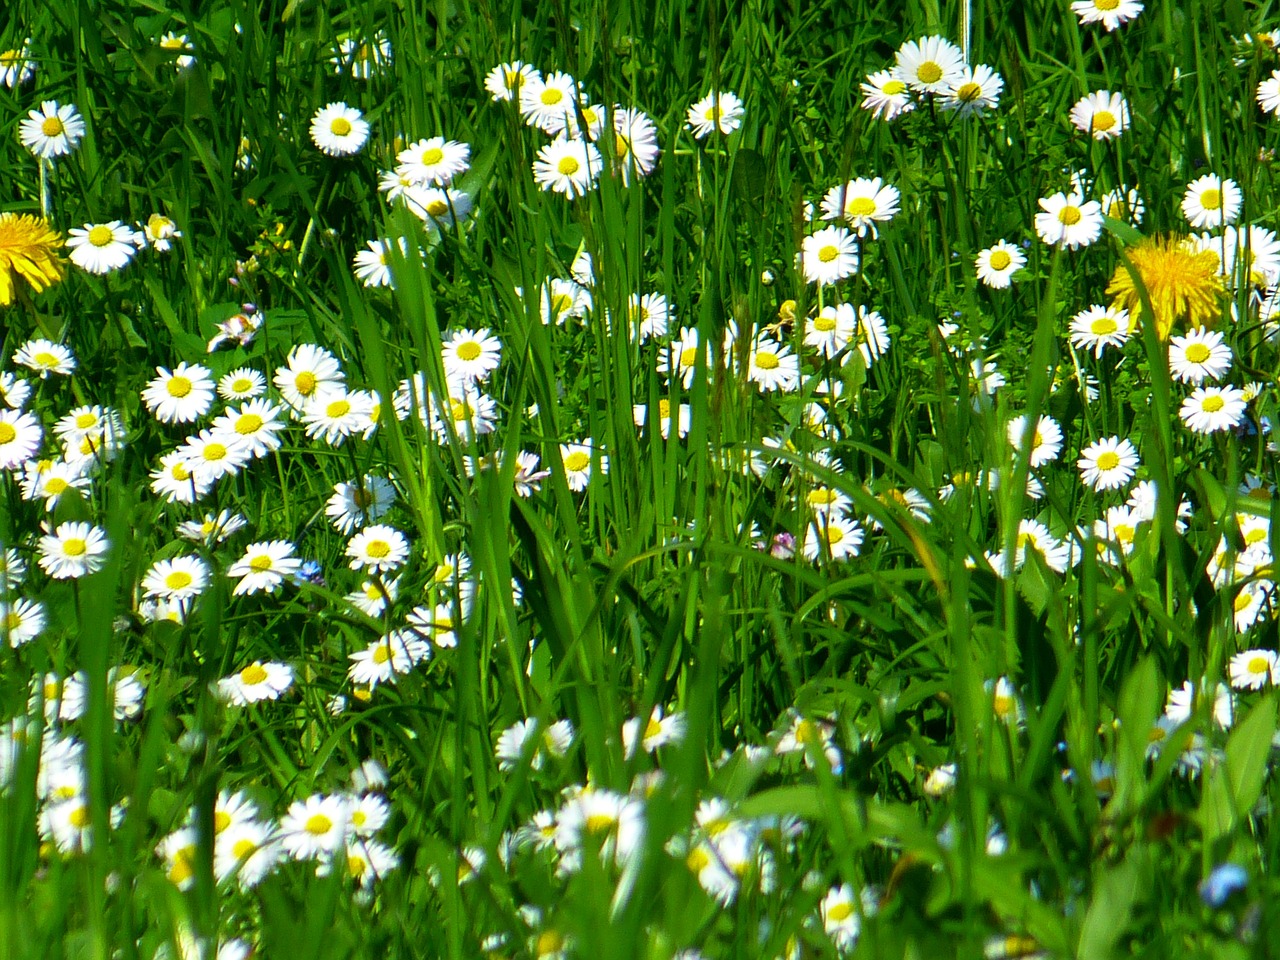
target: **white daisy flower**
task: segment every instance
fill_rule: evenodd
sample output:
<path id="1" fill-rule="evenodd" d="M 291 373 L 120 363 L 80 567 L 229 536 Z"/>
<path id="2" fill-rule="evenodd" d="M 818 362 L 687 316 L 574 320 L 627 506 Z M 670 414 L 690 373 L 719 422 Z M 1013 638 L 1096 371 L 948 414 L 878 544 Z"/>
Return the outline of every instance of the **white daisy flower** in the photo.
<path id="1" fill-rule="evenodd" d="M 897 51 L 894 75 L 912 89 L 922 93 L 945 94 L 949 87 L 963 78 L 965 65 L 963 54 L 959 47 L 942 37 L 937 35 L 906 43 Z"/>
<path id="2" fill-rule="evenodd" d="M 1072 345 L 1082 349 L 1091 349 L 1099 359 L 1107 346 L 1122 347 L 1129 337 L 1129 320 L 1127 311 L 1099 305 L 1093 305 L 1072 317 L 1070 328 L 1070 341 Z"/>
<path id="3" fill-rule="evenodd" d="M 541 81 L 541 74 L 532 66 L 518 60 L 497 65 L 487 75 L 484 82 L 485 89 L 489 92 L 494 102 L 518 102 L 525 84 L 532 80 Z"/>
<path id="4" fill-rule="evenodd" d="M 1229 662 L 1228 670 L 1231 686 L 1237 690 L 1257 690 L 1280 681 L 1280 656 L 1274 651 L 1262 649 L 1251 649 L 1235 654 Z"/>
<path id="5" fill-rule="evenodd" d="M 38 110 L 31 110 L 26 118 L 19 124 L 19 137 L 23 145 L 37 157 L 46 159 L 70 154 L 77 146 L 85 132 L 85 124 L 74 105 L 60 105 L 55 101 L 43 101 Z"/>
<path id="6" fill-rule="evenodd" d="M 1082 451 L 1077 463 L 1083 483 L 1096 491 L 1119 488 L 1129 481 L 1140 464 L 1140 459 L 1136 449 L 1128 439 L 1109 437 L 1091 444 Z"/>
<path id="7" fill-rule="evenodd" d="M 332 102 L 315 112 L 310 125 L 310 135 L 317 148 L 329 156 L 348 156 L 356 154 L 363 148 L 369 137 L 370 127 L 360 111 L 342 102 Z"/>
<path id="8" fill-rule="evenodd" d="M 890 221 L 898 213 L 900 194 L 896 187 L 883 183 L 880 177 L 853 179 L 842 186 L 833 187 L 824 197 L 821 204 L 824 220 L 842 220 L 857 232 L 859 238 L 869 231 L 873 237 L 877 235 L 876 224 Z"/>
<path id="9" fill-rule="evenodd" d="M 321 859 L 331 855 L 344 846 L 349 822 L 348 799 L 341 795 L 315 795 L 303 801 L 295 801 L 279 823 L 279 840 L 285 852 L 295 860 Z"/>
<path id="10" fill-rule="evenodd" d="M 960 77 L 949 85 L 940 98 L 940 104 L 943 110 L 955 110 L 961 118 L 981 113 L 986 110 L 996 108 L 1004 85 L 1002 77 L 989 66 L 985 64 L 980 64 L 975 67 L 966 67 Z"/>
<path id="11" fill-rule="evenodd" d="M 68 348 L 46 339 L 41 338 L 25 342 L 13 355 L 13 362 L 38 372 L 42 380 L 52 374 L 68 376 L 76 370 L 76 359 Z"/>
<path id="12" fill-rule="evenodd" d="M 584 194 L 594 189 L 603 166 L 603 159 L 595 145 L 586 141 L 560 138 L 540 148 L 533 165 L 534 179 L 542 189 L 562 194 L 571 199 Z"/>
<path id="13" fill-rule="evenodd" d="M 1090 93 L 1075 103 L 1070 112 L 1070 119 L 1075 127 L 1099 142 L 1117 137 L 1128 128 L 1130 119 L 1127 101 L 1119 94 L 1104 89 Z"/>
<path id="14" fill-rule="evenodd" d="M 561 457 L 569 488 L 574 492 L 585 490 L 592 475 L 595 455 L 589 439 L 586 443 L 560 444 Z M 598 457 L 601 473 L 608 473 L 608 456 L 599 453 Z"/>
<path id="15" fill-rule="evenodd" d="M 267 700 L 276 700 L 292 686 L 294 679 L 293 668 L 286 663 L 255 661 L 243 669 L 217 681 L 217 693 L 222 700 L 236 706 L 244 706 Z"/>
<path id="16" fill-rule="evenodd" d="M 1035 214 L 1035 229 L 1044 243 L 1073 249 L 1090 245 L 1098 239 L 1103 225 L 1101 206 L 1097 201 L 1086 201 L 1078 194 L 1067 195 L 1060 192 L 1050 197 L 1041 199 L 1037 202 L 1043 212 Z"/>
<path id="17" fill-rule="evenodd" d="M 372 573 L 382 573 L 393 572 L 403 565 L 409 554 L 409 542 L 401 532 L 387 525 L 373 525 L 363 529 L 348 542 L 344 553 L 350 558 L 350 568 L 354 570 L 366 570 Z"/>
<path id="18" fill-rule="evenodd" d="M 851 232 L 845 228 L 832 226 L 821 229 L 804 238 L 802 246 L 802 265 L 806 281 L 826 285 L 834 283 L 849 276 L 857 271 L 859 263 L 857 244 Z"/>
<path id="19" fill-rule="evenodd" d="M 1008 288 L 1012 282 L 1012 275 L 1026 265 L 1026 256 L 1017 245 L 1001 240 L 993 246 L 983 250 L 976 256 L 975 267 L 977 278 L 989 287 L 1000 289 Z"/>
<path id="20" fill-rule="evenodd" d="M 1239 214 L 1243 198 L 1238 185 L 1231 179 L 1223 179 L 1214 174 L 1205 174 L 1188 185 L 1181 205 L 1182 213 L 1194 229 L 1212 229 L 1233 223 Z"/>
<path id="21" fill-rule="evenodd" d="M 157 375 L 141 393 L 141 397 L 148 410 L 162 423 L 192 423 L 207 413 L 213 403 L 214 387 L 210 371 L 204 366 L 183 362 L 171 371 L 161 366 L 156 368 Z"/>
<path id="22" fill-rule="evenodd" d="M 573 77 L 563 72 L 554 72 L 542 79 L 535 74 L 528 76 L 521 85 L 519 96 L 521 115 L 530 126 L 536 126 L 548 134 L 555 135 L 562 133 L 568 125 L 568 117 L 575 112 L 580 98 L 577 84 Z"/>
<path id="23" fill-rule="evenodd" d="M 59 525 L 55 530 L 40 537 L 39 544 L 39 566 L 53 579 L 80 578 L 100 570 L 106 564 L 106 554 L 109 546 L 104 529 L 82 522 L 67 522 Z"/>
<path id="24" fill-rule="evenodd" d="M 1169 353 L 1170 374 L 1178 381 L 1196 384 L 1202 383 L 1206 379 L 1219 380 L 1230 370 L 1233 354 L 1218 331 L 1202 328 L 1189 330 L 1185 336 L 1174 336 L 1170 338 Z"/>
<path id="25" fill-rule="evenodd" d="M 1061 428 L 1055 419 L 1046 415 L 1040 415 L 1033 429 L 1029 428 L 1027 417 L 1023 415 L 1014 418 L 1008 423 L 1007 434 L 1009 442 L 1017 451 L 1023 449 L 1025 443 L 1030 445 L 1030 467 L 1037 468 L 1056 460 L 1061 450 L 1063 437 Z"/>
<path id="26" fill-rule="evenodd" d="M 438 136 L 417 141 L 397 154 L 397 174 L 408 178 L 411 183 L 422 185 L 446 186 L 466 173 L 470 165 L 470 145 Z"/>
<path id="27" fill-rule="evenodd" d="M 70 260 L 82 269 L 95 274 L 105 274 L 122 268 L 129 263 L 139 248 L 139 237 L 134 231 L 118 220 L 103 224 L 87 224 L 82 228 L 73 228 L 68 231 L 69 235 L 66 245 L 70 252 Z"/>
<path id="28" fill-rule="evenodd" d="M 693 131 L 695 138 L 700 140 L 715 132 L 726 136 L 740 128 L 745 111 L 743 101 L 734 93 L 729 91 L 719 92 L 712 91 L 689 108 L 686 115 L 686 125 Z"/>
<path id="29" fill-rule="evenodd" d="M 238 596 L 262 591 L 275 592 L 285 580 L 296 575 L 301 565 L 301 560 L 295 556 L 295 547 L 291 542 L 282 540 L 254 542 L 247 547 L 243 556 L 227 570 L 227 577 L 240 578 L 233 591 L 233 595 Z"/>
<path id="30" fill-rule="evenodd" d="M 22 469 L 25 465 L 37 452 L 43 439 L 43 428 L 33 414 L 18 410 L 0 410 L 0 470 L 15 471 Z"/>
<path id="31" fill-rule="evenodd" d="M 873 117 L 890 122 L 900 115 L 914 109 L 915 105 L 907 84 L 890 70 L 881 70 L 870 75 L 860 84 L 863 95 L 861 107 L 871 112 Z"/>
<path id="32" fill-rule="evenodd" d="M 1075 0 L 1071 4 L 1071 9 L 1078 17 L 1081 25 L 1101 22 L 1108 32 L 1113 31 L 1122 24 L 1138 16 L 1142 12 L 1144 4 L 1140 0 Z"/>
<path id="33" fill-rule="evenodd" d="M 1197 387 L 1193 393 L 1183 401 L 1178 414 L 1190 430 L 1196 433 L 1210 433 L 1233 429 L 1244 419 L 1246 404 L 1242 390 L 1231 386 Z"/>

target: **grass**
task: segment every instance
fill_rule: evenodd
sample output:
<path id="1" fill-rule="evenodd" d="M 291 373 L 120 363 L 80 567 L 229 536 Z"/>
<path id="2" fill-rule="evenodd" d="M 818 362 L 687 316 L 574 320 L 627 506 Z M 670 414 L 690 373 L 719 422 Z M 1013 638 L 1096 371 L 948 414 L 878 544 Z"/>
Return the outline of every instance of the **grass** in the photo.
<path id="1" fill-rule="evenodd" d="M 0 91 L 0 208 L 47 216 L 57 230 L 165 213 L 181 232 L 168 254 L 144 248 L 121 270 L 97 276 L 72 265 L 53 289 L 0 308 L 0 370 L 27 378 L 49 458 L 57 419 L 83 403 L 116 409 L 128 443 L 53 507 L 23 497 L 20 468 L 0 480 L 0 537 L 31 569 L 0 601 L 39 600 L 48 623 L 32 642 L 0 647 L 0 764 L 0 957 L 201 956 L 187 938 L 265 957 L 735 957 L 1266 956 L 1275 933 L 1274 692 L 1236 689 L 1232 724 L 1218 725 L 1204 696 L 1150 748 L 1172 690 L 1228 683 L 1237 652 L 1277 650 L 1269 593 L 1254 624 L 1233 623 L 1241 588 L 1270 587 L 1269 554 L 1245 574 L 1213 580 L 1214 555 L 1270 547 L 1274 500 L 1242 493 L 1245 477 L 1273 488 L 1276 349 L 1260 283 L 1232 276 L 1217 326 L 1234 353 L 1229 382 L 1259 384 L 1240 429 L 1198 436 L 1177 418 L 1190 386 L 1172 379 L 1166 345 L 1149 325 L 1099 356 L 1069 343 L 1070 318 L 1097 302 L 1142 236 L 1191 233 L 1179 207 L 1188 183 L 1213 172 L 1240 185 L 1240 224 L 1274 224 L 1276 123 L 1254 100 L 1278 57 L 1258 36 L 1273 23 L 1268 3 L 1154 5 L 1114 32 L 1079 24 L 1067 3 L 971 4 L 971 56 L 1004 78 L 998 108 L 964 119 L 928 100 L 890 124 L 861 109 L 862 83 L 907 41 L 935 33 L 961 41 L 961 9 L 937 4 L 656 2 L 251 4 L 16 3 L 0 14 L 0 50 L 30 42 L 35 79 Z M 150 487 L 159 458 L 211 423 L 159 424 L 139 396 L 158 367 L 255 368 L 267 382 L 303 342 L 333 351 L 351 388 L 377 391 L 383 411 L 373 434 L 327 445 L 291 421 L 279 450 L 218 482 L 197 504 L 168 503 Z M 635 105 L 653 119 L 662 153 L 653 172 L 628 184 L 609 174 L 576 200 L 538 188 L 531 166 L 547 138 L 483 89 L 490 68 L 514 59 L 577 77 L 595 104 Z M 357 792 L 350 777 L 369 758 L 385 767 L 390 818 L 376 836 L 393 865 L 364 888 L 343 855 L 280 864 L 252 889 L 218 875 L 220 791 L 243 791 L 273 830 L 294 800 Z M 394 478 L 397 502 L 385 519 L 413 543 L 384 612 L 364 613 L 344 598 L 363 584 L 324 508 L 335 486 L 369 474 Z M 813 229 L 804 211 L 835 185 L 877 175 L 901 191 L 902 211 L 859 241 L 859 271 L 831 287 L 807 283 L 795 257 Z M 410 142 L 438 135 L 470 144 L 473 215 L 436 230 L 378 192 L 378 177 Z M 459 589 L 436 565 L 466 553 L 475 605 L 454 623 L 457 643 L 371 690 L 351 680 L 350 656 Z M 1060 250 L 1036 238 L 1037 200 L 1066 189 L 1080 170 L 1094 199 L 1124 184 L 1145 201 L 1141 224 L 1112 220 L 1094 245 Z M 497 430 L 474 438 L 454 423 L 441 347 L 455 331 L 485 327 L 502 341 L 502 364 L 483 389 L 498 405 Z M 804 346 L 805 318 L 843 302 L 882 314 L 891 345 L 871 363 L 851 348 L 832 361 Z M 41 522 L 98 524 L 112 545 L 104 568 L 82 579 L 51 580 L 38 565 Z M 199 555 L 213 576 L 181 623 L 147 620 L 139 583 L 159 559 Z M 237 596 L 227 570 L 253 541 L 287 539 L 320 573 L 272 593 Z M 40 165 L 17 139 L 18 123 L 44 99 L 76 104 L 88 129 L 73 154 Z M 866 536 L 855 557 L 803 559 L 813 490 L 844 497 Z M 1074 458 L 1102 436 L 1129 437 L 1143 464 L 1121 492 L 1082 485 Z M 804 358 L 796 391 L 762 392 L 740 371 L 754 335 L 766 331 Z M 1111 564 L 1090 533 L 1144 479 L 1161 491 L 1122 561 Z M 337 100 L 361 110 L 373 134 L 353 157 L 324 156 L 307 132 L 315 110 Z M 217 681 L 263 661 L 290 664 L 295 682 L 281 698 L 236 708 L 215 695 Z M 1070 125 L 1071 105 L 1099 88 L 1124 93 L 1133 119 L 1119 139 L 1096 142 Z M 580 252 L 594 261 L 590 311 L 544 325 L 537 290 L 570 276 Z M 745 104 L 740 130 L 696 141 L 685 124 L 687 107 L 713 89 L 733 90 Z M 1028 519 L 1075 546 L 1064 572 L 1033 549 L 1013 576 L 998 575 Z M 66 343 L 78 361 L 74 376 L 41 379 L 9 359 L 34 336 Z M 1052 416 L 1065 434 L 1059 460 L 1041 465 L 1006 430 L 1019 414 Z M 683 718 L 684 736 L 654 752 L 624 750 L 622 727 L 657 708 Z M 973 259 L 1000 238 L 1023 245 L 1028 262 L 1008 290 L 979 283 Z M 496 755 L 502 733 L 523 719 L 575 731 L 563 758 L 535 737 L 507 764 Z M 688 386 L 656 369 L 660 346 L 687 326 L 704 344 Z M 362 286 L 351 259 L 372 238 L 405 238 L 388 257 L 395 288 Z M 83 716 L 42 719 L 46 675 L 83 673 Z M 389 42 L 392 59 L 363 80 L 330 62 L 341 40 Z M 642 342 L 629 312 L 632 294 L 653 292 L 671 307 L 670 337 Z M 177 525 L 226 508 L 248 523 L 225 544 L 185 542 Z M 85 808 L 92 841 L 65 852 L 39 824 L 75 803 Z M 265 319 L 252 342 L 208 353 L 208 340 L 250 301 Z M 572 824 L 586 786 L 622 805 L 579 845 Z M 688 404 L 687 437 L 635 425 L 634 407 Z M 514 850 L 515 830 L 559 810 L 560 848 Z M 1220 903 L 1199 889 L 1225 863 L 1244 868 L 1244 887 Z M 111 686 L 124 673 L 146 687 L 136 715 L 116 719 Z M 578 491 L 559 444 L 591 441 L 591 480 Z M 518 452 L 536 453 L 546 474 L 528 498 L 515 492 Z M 197 63 L 179 71 L 160 36 L 185 34 Z M 421 373 L 409 417 L 389 415 L 400 383 Z M 57 765 L 53 731 L 84 746 L 76 763 Z M 994 363 L 1007 382 L 984 393 L 975 361 Z M 918 490 L 921 510 L 902 509 L 889 490 Z"/>

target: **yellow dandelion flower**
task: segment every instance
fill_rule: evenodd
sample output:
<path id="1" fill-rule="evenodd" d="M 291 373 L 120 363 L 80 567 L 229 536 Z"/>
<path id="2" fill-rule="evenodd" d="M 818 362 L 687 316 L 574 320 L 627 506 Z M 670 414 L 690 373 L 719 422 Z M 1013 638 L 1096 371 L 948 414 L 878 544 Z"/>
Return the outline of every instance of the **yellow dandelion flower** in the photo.
<path id="1" fill-rule="evenodd" d="M 1211 251 L 1200 252 L 1180 237 L 1152 237 L 1126 250 L 1129 260 L 1146 290 L 1154 316 L 1157 334 L 1162 342 L 1166 340 L 1175 322 L 1185 320 L 1192 329 L 1211 325 L 1221 314 L 1221 298 L 1225 291 L 1217 270 L 1218 259 Z M 1128 267 L 1122 263 L 1116 269 L 1105 293 L 1112 297 L 1112 308 L 1125 308 L 1129 312 L 1131 333 L 1136 330 L 1144 312 L 1141 294 Z"/>
<path id="2" fill-rule="evenodd" d="M 14 274 L 21 276 L 39 293 L 64 277 L 64 264 L 55 254 L 63 245 L 63 237 L 42 218 L 5 212 L 0 214 L 0 305 L 9 305 L 13 300 L 16 288 Z"/>

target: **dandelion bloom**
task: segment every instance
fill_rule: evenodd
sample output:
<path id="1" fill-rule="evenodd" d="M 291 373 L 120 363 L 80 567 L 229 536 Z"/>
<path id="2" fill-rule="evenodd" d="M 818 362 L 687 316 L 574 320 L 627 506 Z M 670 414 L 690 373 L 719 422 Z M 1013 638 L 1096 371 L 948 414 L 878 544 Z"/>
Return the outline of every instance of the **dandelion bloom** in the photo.
<path id="1" fill-rule="evenodd" d="M 1116 269 L 1105 293 L 1113 298 L 1112 307 L 1127 309 L 1131 320 L 1131 329 L 1135 329 L 1145 310 L 1140 289 L 1134 278 L 1136 272 L 1151 304 L 1158 337 L 1164 342 L 1177 319 L 1185 319 L 1193 329 L 1208 325 L 1218 318 L 1223 287 L 1221 278 L 1217 274 L 1218 257 L 1211 252 L 1198 252 L 1179 238 L 1155 236 L 1127 249 L 1127 256 L 1133 269 L 1122 263 Z"/>
<path id="2" fill-rule="evenodd" d="M 16 287 L 14 279 L 15 274 L 26 280 L 37 293 L 63 279 L 64 265 L 55 252 L 63 246 L 63 239 L 43 218 L 6 212 L 0 214 L 0 307 L 12 303 Z"/>

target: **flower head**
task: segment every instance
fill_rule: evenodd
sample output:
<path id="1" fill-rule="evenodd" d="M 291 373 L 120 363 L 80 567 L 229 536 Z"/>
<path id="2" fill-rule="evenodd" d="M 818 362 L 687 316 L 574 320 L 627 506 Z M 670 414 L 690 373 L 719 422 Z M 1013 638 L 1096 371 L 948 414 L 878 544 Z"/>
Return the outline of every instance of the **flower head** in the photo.
<path id="1" fill-rule="evenodd" d="M 37 293 L 60 281 L 64 275 L 64 264 L 55 253 L 64 245 L 61 235 L 52 229 L 47 221 L 42 218 L 5 212 L 0 214 L 0 307 L 12 303 L 15 292 L 15 274 L 26 280 Z"/>
<path id="2" fill-rule="evenodd" d="M 1198 252 L 1180 238 L 1154 236 L 1126 250 L 1130 265 L 1120 264 L 1106 289 L 1114 308 L 1124 307 L 1129 313 L 1132 330 L 1144 318 L 1143 287 L 1152 308 L 1157 333 L 1161 341 L 1166 340 L 1175 322 L 1185 320 L 1193 329 L 1210 324 L 1220 316 L 1220 299 L 1223 293 L 1222 281 L 1217 272 L 1219 258 L 1210 252 Z M 1135 282 L 1135 273 L 1142 284 Z"/>
<path id="3" fill-rule="evenodd" d="M 20 141 L 36 156 L 45 159 L 69 154 L 75 149 L 85 132 L 85 125 L 74 105 L 60 105 L 55 101 L 44 101 L 39 109 L 30 111 L 27 118 L 22 121 L 19 128 Z"/>
<path id="4" fill-rule="evenodd" d="M 310 126 L 310 135 L 317 148 L 331 156 L 349 156 L 357 153 L 365 146 L 371 128 L 360 111 L 342 102 L 333 102 L 316 111 Z"/>

